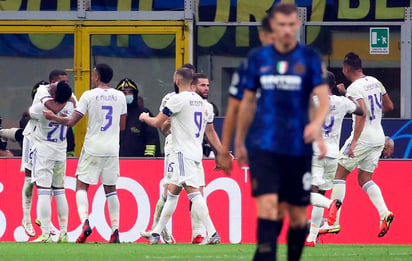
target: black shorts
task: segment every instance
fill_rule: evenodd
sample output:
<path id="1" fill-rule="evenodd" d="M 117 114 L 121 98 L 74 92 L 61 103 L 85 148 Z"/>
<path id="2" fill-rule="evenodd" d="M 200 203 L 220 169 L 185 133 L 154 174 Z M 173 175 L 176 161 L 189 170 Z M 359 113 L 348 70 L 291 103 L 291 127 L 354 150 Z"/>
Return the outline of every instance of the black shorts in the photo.
<path id="1" fill-rule="evenodd" d="M 279 198 L 279 202 L 286 202 L 292 205 L 303 206 L 310 204 L 311 180 L 311 166 L 312 156 L 304 156 L 296 157 L 260 150 L 251 150 L 249 153 L 249 158 L 252 189 L 252 196 L 256 197 L 265 194 L 278 194 Z"/>

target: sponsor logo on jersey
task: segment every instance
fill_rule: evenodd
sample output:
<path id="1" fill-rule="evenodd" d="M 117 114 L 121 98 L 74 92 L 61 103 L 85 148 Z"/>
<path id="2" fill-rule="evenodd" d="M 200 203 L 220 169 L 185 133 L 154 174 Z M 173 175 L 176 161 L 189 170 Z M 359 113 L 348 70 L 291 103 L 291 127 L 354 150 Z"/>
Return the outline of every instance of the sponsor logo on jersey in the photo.
<path id="1" fill-rule="evenodd" d="M 281 90 L 296 91 L 301 89 L 301 81 L 302 81 L 301 77 L 294 75 L 265 75 L 260 77 L 260 82 L 262 86 L 262 89 L 267 90 L 272 90 L 277 89 Z"/>
<path id="2" fill-rule="evenodd" d="M 199 100 L 190 100 L 189 102 L 190 106 L 203 106 L 203 101 Z"/>

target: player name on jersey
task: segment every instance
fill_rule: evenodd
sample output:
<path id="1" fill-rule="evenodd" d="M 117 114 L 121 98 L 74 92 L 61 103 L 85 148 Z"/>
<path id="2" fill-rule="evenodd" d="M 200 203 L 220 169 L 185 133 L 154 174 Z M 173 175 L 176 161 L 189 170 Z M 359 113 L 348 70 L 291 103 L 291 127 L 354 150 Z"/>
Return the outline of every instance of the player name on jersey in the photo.
<path id="1" fill-rule="evenodd" d="M 112 94 L 110 95 L 96 95 L 96 101 L 117 101 L 117 96 Z"/>

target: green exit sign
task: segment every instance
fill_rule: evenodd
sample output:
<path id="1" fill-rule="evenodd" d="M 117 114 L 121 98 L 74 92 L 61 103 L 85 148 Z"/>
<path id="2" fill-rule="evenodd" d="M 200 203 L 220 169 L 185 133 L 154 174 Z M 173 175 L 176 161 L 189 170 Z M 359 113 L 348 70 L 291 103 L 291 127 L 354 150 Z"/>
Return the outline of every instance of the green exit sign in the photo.
<path id="1" fill-rule="evenodd" d="M 389 29 L 390 28 L 387 27 L 383 28 L 370 28 L 370 54 L 389 54 Z"/>

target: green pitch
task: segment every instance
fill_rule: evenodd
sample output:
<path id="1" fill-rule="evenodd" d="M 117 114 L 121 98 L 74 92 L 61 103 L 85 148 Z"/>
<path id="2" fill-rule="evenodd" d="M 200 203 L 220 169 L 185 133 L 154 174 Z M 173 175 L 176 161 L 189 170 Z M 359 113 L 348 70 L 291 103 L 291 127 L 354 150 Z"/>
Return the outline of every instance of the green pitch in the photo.
<path id="1" fill-rule="evenodd" d="M 13 260 L 22 260 L 26 261 L 39 260 L 43 261 L 56 260 L 82 261 L 85 260 L 111 260 L 115 261 L 134 260 L 174 260 L 178 261 L 183 260 L 233 260 L 237 261 L 244 260 L 251 260 L 256 245 L 250 244 L 227 244 L 204 246 L 193 245 L 189 244 L 162 245 L 150 245 L 143 243 L 112 244 L 102 243 L 88 243 L 80 245 L 72 243 L 64 244 L 44 244 L 0 242 L 0 261 Z M 302 260 L 333 260 L 372 260 L 412 260 L 412 246 L 408 245 L 337 245 L 325 244 L 323 245 L 318 245 L 314 248 L 305 248 Z M 286 260 L 286 245 L 280 245 L 278 249 L 278 260 Z"/>

